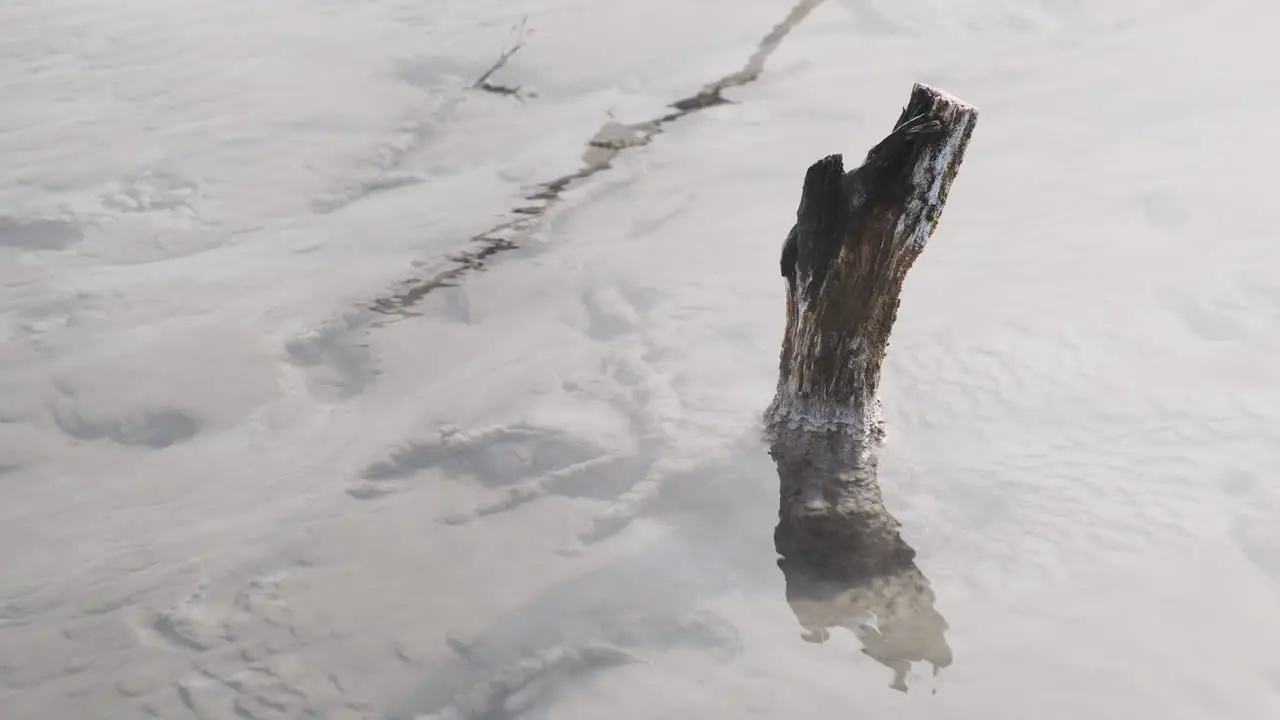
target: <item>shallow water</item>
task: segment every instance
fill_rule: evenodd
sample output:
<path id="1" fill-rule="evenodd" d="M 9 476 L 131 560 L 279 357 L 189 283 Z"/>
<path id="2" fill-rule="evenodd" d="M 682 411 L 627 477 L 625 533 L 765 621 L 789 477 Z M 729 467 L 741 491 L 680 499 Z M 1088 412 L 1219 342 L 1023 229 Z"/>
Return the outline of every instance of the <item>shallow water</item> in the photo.
<path id="1" fill-rule="evenodd" d="M 1280 425 L 1280 306 L 1269 170 L 1280 156 L 1267 89 L 1280 81 L 1268 9 L 1239 2 L 1040 3 L 825 0 L 790 28 L 756 79 L 618 152 L 533 219 L 518 212 L 543 185 L 579 171 L 601 129 L 641 127 L 746 65 L 791 2 L 628 3 L 130 2 L 7 3 L 0 14 L 0 474 L 0 718 L 583 718 L 860 716 L 922 718 L 1280 718 L 1280 491 L 1271 480 Z M 808 164 L 833 151 L 856 157 L 888 131 L 914 81 L 944 87 L 983 112 L 938 230 L 908 278 L 882 379 L 888 437 L 877 456 L 883 522 L 902 525 L 862 577 L 835 581 L 777 560 L 778 475 L 758 426 L 774 389 L 784 300 L 776 261 Z M 523 99 L 470 89 L 526 17 L 533 34 L 491 81 L 527 91 Z M 470 238 L 522 217 L 508 249 L 469 267 Z M 448 277 L 395 322 L 369 308 L 422 280 Z"/>

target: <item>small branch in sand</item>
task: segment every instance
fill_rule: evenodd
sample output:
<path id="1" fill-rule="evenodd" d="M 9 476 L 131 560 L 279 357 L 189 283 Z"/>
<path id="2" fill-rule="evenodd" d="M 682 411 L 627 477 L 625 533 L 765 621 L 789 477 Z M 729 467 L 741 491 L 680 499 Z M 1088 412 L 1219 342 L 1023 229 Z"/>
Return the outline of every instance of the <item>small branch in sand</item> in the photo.
<path id="1" fill-rule="evenodd" d="M 525 45 L 528 34 L 527 17 L 522 19 L 520 23 L 511 29 L 516 36 L 516 41 L 508 48 L 501 51 L 498 58 L 470 87 L 474 89 L 501 95 L 511 96 L 523 102 L 525 95 L 520 86 L 511 86 L 492 83 L 488 80 L 494 73 L 506 66 L 512 57 Z"/>

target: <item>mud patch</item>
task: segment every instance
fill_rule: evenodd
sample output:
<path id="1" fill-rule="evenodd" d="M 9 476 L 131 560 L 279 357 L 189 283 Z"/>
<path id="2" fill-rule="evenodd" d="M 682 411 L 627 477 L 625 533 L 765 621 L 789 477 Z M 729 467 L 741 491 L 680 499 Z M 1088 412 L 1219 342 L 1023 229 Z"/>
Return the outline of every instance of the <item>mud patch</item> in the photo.
<path id="1" fill-rule="evenodd" d="M 1161 192 L 1157 191 L 1146 194 L 1140 198 L 1140 206 L 1144 216 L 1151 224 L 1166 230 L 1175 231 L 1184 227 L 1191 218 L 1185 202 L 1178 196 L 1170 192 Z"/>
<path id="2" fill-rule="evenodd" d="M 369 466 L 364 473 L 365 478 L 371 480 L 388 480 L 406 477 L 431 468 L 439 468 L 451 475 L 471 478 L 490 488 L 503 487 L 531 475 L 538 475 L 604 456 L 604 449 L 552 429 L 517 424 L 483 429 L 466 433 L 448 428 L 437 439 L 408 445 L 396 451 L 387 459 Z"/>
<path id="3" fill-rule="evenodd" d="M 191 203 L 199 198 L 200 188 L 196 183 L 170 172 L 162 171 L 150 171 L 126 178 L 102 196 L 101 201 L 104 207 L 121 212 L 132 213 L 143 213 L 157 211 L 189 210 Z"/>
<path id="4" fill-rule="evenodd" d="M 1186 329 L 1203 340 L 1215 343 L 1227 342 L 1239 339 L 1246 334 L 1246 329 L 1240 319 L 1242 309 L 1230 299 L 1218 299 L 1182 293 L 1168 293 L 1164 299 L 1165 306 L 1185 325 Z"/>
<path id="5" fill-rule="evenodd" d="M 110 418 L 92 418 L 83 416 L 71 409 L 60 408 L 53 410 L 53 417 L 60 430 L 69 437 L 82 441 L 108 440 L 124 446 L 139 446 L 157 450 L 191 439 L 200 430 L 200 423 L 189 414 L 173 409 L 148 410 L 125 416 Z"/>
<path id="6" fill-rule="evenodd" d="M 0 246 L 19 250 L 38 251 L 54 251 L 65 250 L 84 240 L 84 231 L 76 224 L 67 220 L 44 219 L 32 219 L 24 220 L 10 217 L 0 216 Z"/>
<path id="7" fill-rule="evenodd" d="M 308 389 L 315 395 L 344 399 L 363 392 L 373 385 L 377 372 L 376 364 L 370 351 L 359 339 L 359 327 L 354 321 L 340 321 L 319 328 L 294 338 L 285 344 L 285 354 L 290 363 L 307 371 Z"/>

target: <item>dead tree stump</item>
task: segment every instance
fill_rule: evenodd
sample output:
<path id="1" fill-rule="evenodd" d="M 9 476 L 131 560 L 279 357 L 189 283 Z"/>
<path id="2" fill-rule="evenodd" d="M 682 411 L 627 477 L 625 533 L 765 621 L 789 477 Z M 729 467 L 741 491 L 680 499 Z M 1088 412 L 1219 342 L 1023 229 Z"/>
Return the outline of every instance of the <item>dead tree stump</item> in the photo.
<path id="1" fill-rule="evenodd" d="M 917 83 L 893 130 L 869 152 L 863 164 L 846 173 L 840 154 L 815 162 L 807 171 L 795 224 L 782 247 L 781 272 L 787 284 L 787 313 L 776 394 L 764 417 L 780 479 L 780 509 L 774 540 L 788 587 L 788 600 L 811 640 L 824 641 L 827 627 L 848 626 L 862 639 L 865 652 L 895 670 L 894 687 L 902 690 L 909 661 L 928 660 L 936 669 L 951 663 L 943 618 L 933 607 L 933 592 L 913 561 L 914 552 L 899 535 L 899 523 L 882 504 L 873 449 L 884 435 L 876 389 L 905 276 L 936 226 L 977 119 L 976 109 L 941 91 Z"/>

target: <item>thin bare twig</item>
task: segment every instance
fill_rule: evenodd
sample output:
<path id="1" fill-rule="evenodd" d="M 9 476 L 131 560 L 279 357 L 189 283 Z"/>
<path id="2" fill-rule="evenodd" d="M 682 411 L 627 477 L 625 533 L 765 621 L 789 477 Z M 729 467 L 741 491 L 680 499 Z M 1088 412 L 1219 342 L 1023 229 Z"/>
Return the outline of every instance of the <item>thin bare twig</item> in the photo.
<path id="1" fill-rule="evenodd" d="M 520 86 L 510 86 L 492 83 L 488 80 L 493 74 L 505 66 L 510 60 L 525 44 L 527 37 L 527 16 L 516 26 L 511 29 L 516 36 L 516 42 L 510 47 L 501 51 L 497 60 L 472 84 L 471 88 L 503 95 L 510 95 L 523 100 Z"/>

